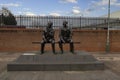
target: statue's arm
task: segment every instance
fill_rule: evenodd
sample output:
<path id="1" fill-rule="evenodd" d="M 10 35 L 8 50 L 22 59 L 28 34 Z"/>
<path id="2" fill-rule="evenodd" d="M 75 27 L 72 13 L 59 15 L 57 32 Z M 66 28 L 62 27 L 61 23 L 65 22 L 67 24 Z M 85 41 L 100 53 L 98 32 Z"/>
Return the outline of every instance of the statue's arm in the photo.
<path id="1" fill-rule="evenodd" d="M 61 39 L 64 44 L 65 42 L 62 35 L 62 30 L 60 30 L 60 33 L 59 35 L 60 41 Z"/>
<path id="2" fill-rule="evenodd" d="M 71 28 L 70 31 L 70 39 L 72 39 L 73 33 Z"/>
<path id="3" fill-rule="evenodd" d="M 43 40 L 46 41 L 45 34 L 45 30 L 43 30 L 42 35 Z"/>

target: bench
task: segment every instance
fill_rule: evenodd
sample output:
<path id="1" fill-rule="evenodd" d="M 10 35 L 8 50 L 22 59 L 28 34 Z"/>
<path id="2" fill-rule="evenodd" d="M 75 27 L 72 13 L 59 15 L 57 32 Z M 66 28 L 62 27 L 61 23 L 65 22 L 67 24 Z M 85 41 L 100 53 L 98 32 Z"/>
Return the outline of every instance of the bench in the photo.
<path id="1" fill-rule="evenodd" d="M 37 41 L 36 42 L 32 42 L 32 44 L 41 44 L 41 42 Z M 73 44 L 80 44 L 80 42 L 73 42 Z M 55 44 L 58 44 L 60 42 L 55 42 Z M 66 43 L 65 42 L 65 44 L 66 44 Z"/>

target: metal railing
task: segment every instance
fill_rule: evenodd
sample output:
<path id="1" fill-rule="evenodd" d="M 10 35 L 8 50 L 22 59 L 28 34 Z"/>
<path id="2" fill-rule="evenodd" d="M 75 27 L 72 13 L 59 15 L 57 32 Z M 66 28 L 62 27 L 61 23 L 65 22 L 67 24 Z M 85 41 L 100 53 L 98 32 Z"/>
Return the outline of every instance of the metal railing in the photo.
<path id="1" fill-rule="evenodd" d="M 64 21 L 68 21 L 68 26 L 72 28 L 107 28 L 108 22 L 108 18 L 96 17 L 79 17 L 63 16 L 56 17 L 50 16 L 30 16 L 18 15 L 20 16 L 15 16 L 17 23 L 18 26 L 25 26 L 27 28 L 39 28 L 44 27 L 46 26 L 48 21 L 52 21 L 53 22 L 53 26 L 57 28 L 62 27 L 63 20 Z M 113 27 L 117 28 L 120 28 L 119 25 L 120 27 L 120 19 L 118 18 L 110 18 L 110 22 L 108 23 L 110 23 L 110 27 L 115 28 Z"/>

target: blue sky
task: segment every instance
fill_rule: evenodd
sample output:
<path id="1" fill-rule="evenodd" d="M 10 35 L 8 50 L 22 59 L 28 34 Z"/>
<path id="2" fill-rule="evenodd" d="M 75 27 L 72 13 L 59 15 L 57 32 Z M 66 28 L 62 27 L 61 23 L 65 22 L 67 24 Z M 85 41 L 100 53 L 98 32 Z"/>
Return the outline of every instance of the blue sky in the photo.
<path id="1" fill-rule="evenodd" d="M 102 16 L 107 14 L 108 8 L 108 0 L 0 0 L 0 7 L 6 7 L 10 10 L 11 10 L 12 13 L 16 15 L 34 15 L 47 16 L 51 15 L 49 16 L 82 16 L 97 17 Z M 120 0 L 110 0 L 111 2 L 111 12 L 117 11 L 120 10 Z"/>

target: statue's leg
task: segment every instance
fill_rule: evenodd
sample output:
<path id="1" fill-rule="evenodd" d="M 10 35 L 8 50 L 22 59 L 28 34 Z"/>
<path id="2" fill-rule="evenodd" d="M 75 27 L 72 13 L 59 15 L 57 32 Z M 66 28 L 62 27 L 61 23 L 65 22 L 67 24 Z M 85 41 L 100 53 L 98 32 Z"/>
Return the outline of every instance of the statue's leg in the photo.
<path id="1" fill-rule="evenodd" d="M 55 41 L 53 39 L 52 44 L 52 48 L 54 55 L 55 53 Z"/>
<path id="2" fill-rule="evenodd" d="M 41 44 L 41 54 L 43 54 L 44 53 L 45 41 L 42 41 Z"/>
<path id="3" fill-rule="evenodd" d="M 70 52 L 74 53 L 74 47 L 72 39 L 70 42 Z"/>
<path id="4" fill-rule="evenodd" d="M 63 48 L 62 43 L 63 42 L 59 41 L 59 46 L 62 53 L 63 55 Z"/>

